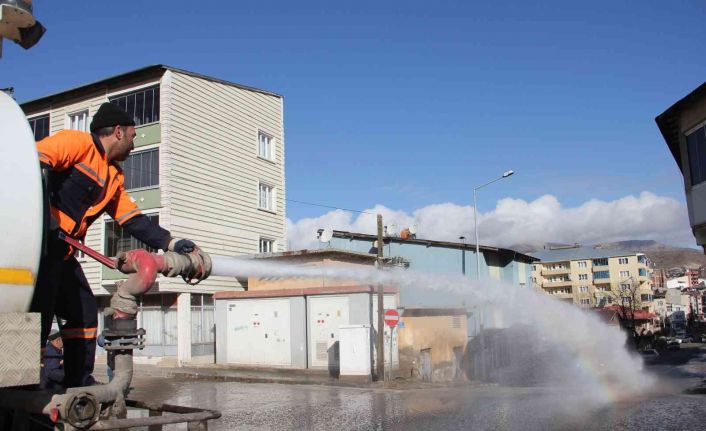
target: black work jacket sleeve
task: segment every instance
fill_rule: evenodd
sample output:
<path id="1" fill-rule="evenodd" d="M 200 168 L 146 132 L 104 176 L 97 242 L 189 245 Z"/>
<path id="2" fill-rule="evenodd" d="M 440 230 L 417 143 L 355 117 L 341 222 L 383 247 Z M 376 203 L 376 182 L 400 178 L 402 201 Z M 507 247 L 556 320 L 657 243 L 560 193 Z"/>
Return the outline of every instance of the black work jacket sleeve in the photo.
<path id="1" fill-rule="evenodd" d="M 126 230 L 131 235 L 153 248 L 161 249 L 166 251 L 168 247 L 171 237 L 170 232 L 153 222 L 144 214 L 139 214 L 122 223 L 122 228 Z"/>

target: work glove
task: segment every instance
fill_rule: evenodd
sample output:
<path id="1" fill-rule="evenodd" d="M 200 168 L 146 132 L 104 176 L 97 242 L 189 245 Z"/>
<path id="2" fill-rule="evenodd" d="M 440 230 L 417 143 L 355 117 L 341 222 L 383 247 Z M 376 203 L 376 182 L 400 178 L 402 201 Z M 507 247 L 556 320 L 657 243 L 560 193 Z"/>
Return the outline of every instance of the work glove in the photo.
<path id="1" fill-rule="evenodd" d="M 169 242 L 168 250 L 181 254 L 187 254 L 193 252 L 197 247 L 195 243 L 190 240 L 186 239 L 180 239 L 174 238 Z"/>

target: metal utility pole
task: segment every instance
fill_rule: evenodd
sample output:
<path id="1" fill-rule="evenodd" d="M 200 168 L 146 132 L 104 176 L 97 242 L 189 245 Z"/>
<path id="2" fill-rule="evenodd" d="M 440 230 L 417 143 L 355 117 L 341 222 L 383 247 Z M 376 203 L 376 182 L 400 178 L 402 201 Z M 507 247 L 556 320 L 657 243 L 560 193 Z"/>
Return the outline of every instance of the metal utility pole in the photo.
<path id="1" fill-rule="evenodd" d="M 377 288 L 377 306 L 378 304 L 377 329 L 378 329 L 376 347 L 377 345 L 377 379 L 380 380 L 384 378 L 384 323 L 383 318 L 384 312 L 383 285 L 378 283 Z M 377 258 L 378 270 L 382 270 L 383 266 L 383 249 L 384 245 L 383 238 L 383 223 L 382 214 L 377 214 Z"/>
<path id="2" fill-rule="evenodd" d="M 476 187 L 473 189 L 474 211 L 474 226 L 475 234 L 476 266 L 476 278 L 480 281 L 480 261 L 479 238 L 478 234 L 477 205 L 477 190 L 503 179 L 513 175 L 515 171 L 510 170 L 505 172 L 504 172 L 502 176 L 486 183 Z"/>

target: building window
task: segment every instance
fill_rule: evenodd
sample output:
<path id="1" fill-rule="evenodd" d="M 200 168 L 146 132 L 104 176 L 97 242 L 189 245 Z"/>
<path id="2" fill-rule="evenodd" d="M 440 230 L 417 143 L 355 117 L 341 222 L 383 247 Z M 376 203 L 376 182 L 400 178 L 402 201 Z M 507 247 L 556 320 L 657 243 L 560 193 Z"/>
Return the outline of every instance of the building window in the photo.
<path id="1" fill-rule="evenodd" d="M 50 118 L 48 114 L 46 115 L 40 116 L 28 119 L 29 124 L 31 129 L 34 136 L 35 141 L 39 141 L 43 139 L 48 136 L 50 131 L 49 122 Z"/>
<path id="2" fill-rule="evenodd" d="M 192 344 L 208 344 L 214 342 L 215 325 L 214 318 L 214 304 L 212 295 L 206 295 L 191 293 L 191 328 Z"/>
<path id="3" fill-rule="evenodd" d="M 274 188 L 267 184 L 263 183 L 259 183 L 259 200 L 258 204 L 259 208 L 270 211 L 274 211 Z"/>
<path id="4" fill-rule="evenodd" d="M 594 279 L 605 279 L 610 278 L 610 276 L 609 271 L 598 271 L 594 273 Z"/>
<path id="5" fill-rule="evenodd" d="M 80 261 L 85 259 L 85 254 L 83 251 L 76 249 L 74 253 L 74 257 Z M 78 240 L 79 243 L 84 244 L 84 241 L 82 240 Z"/>
<path id="6" fill-rule="evenodd" d="M 593 259 L 593 266 L 604 266 L 608 265 L 608 259 L 606 258 L 600 258 L 598 259 Z"/>
<path id="7" fill-rule="evenodd" d="M 72 130 L 76 130 L 85 132 L 88 131 L 88 110 L 83 110 L 83 111 L 71 114 L 68 115 L 68 128 Z"/>
<path id="8" fill-rule="evenodd" d="M 260 238 L 259 245 L 259 253 L 272 253 L 274 250 L 274 240 L 265 238 Z"/>
<path id="9" fill-rule="evenodd" d="M 274 160 L 274 145 L 274 141 L 272 137 L 258 130 L 258 156 L 270 160 Z"/>
<path id="10" fill-rule="evenodd" d="M 619 274 L 621 278 L 625 278 L 630 277 L 630 272 L 628 271 L 620 271 Z"/>
<path id="11" fill-rule="evenodd" d="M 120 95 L 109 98 L 109 101 L 117 105 L 127 112 L 134 120 L 137 126 L 151 123 L 159 121 L 160 115 L 160 90 L 158 85 L 152 87 Z"/>
<path id="12" fill-rule="evenodd" d="M 579 274 L 579 280 L 588 280 L 588 274 Z"/>
<path id="13" fill-rule="evenodd" d="M 706 181 L 706 136 L 704 127 L 699 127 L 697 130 L 687 136 L 687 147 L 691 177 L 691 185 L 696 185 Z"/>
<path id="14" fill-rule="evenodd" d="M 588 286 L 580 286 L 579 290 L 581 294 L 582 293 L 588 293 Z"/>
<path id="15" fill-rule="evenodd" d="M 589 306 L 590 304 L 590 299 L 580 299 L 580 304 L 583 306 Z"/>
<path id="16" fill-rule="evenodd" d="M 619 258 L 619 260 L 618 258 L 619 264 L 628 264 L 628 258 Z"/>
<path id="17" fill-rule="evenodd" d="M 644 255 L 638 255 L 638 262 L 641 263 L 645 264 L 646 262 L 646 256 Z"/>
<path id="18" fill-rule="evenodd" d="M 133 153 L 129 155 L 127 159 L 122 164 L 122 168 L 124 172 L 126 190 L 150 187 L 159 185 L 159 152 L 156 147 L 155 149 Z"/>
<path id="19" fill-rule="evenodd" d="M 639 271 L 639 276 L 647 276 L 647 270 L 644 268 L 639 268 L 638 273 Z"/>
<path id="20" fill-rule="evenodd" d="M 621 284 L 620 286 L 621 290 L 630 290 L 631 286 L 630 284 Z"/>
<path id="21" fill-rule="evenodd" d="M 648 302 L 652 300 L 651 295 L 647 294 L 641 294 L 641 301 L 644 302 Z"/>
<path id="22" fill-rule="evenodd" d="M 112 257 L 116 256 L 121 252 L 141 248 L 145 249 L 151 252 L 155 252 L 158 250 L 147 246 L 147 245 L 133 237 L 123 230 L 121 226 L 113 220 L 105 221 L 105 254 Z M 154 223 L 159 224 L 159 214 L 151 214 L 146 216 Z"/>
<path id="23" fill-rule="evenodd" d="M 578 268 L 587 268 L 587 262 L 585 261 L 579 261 L 578 264 Z"/>

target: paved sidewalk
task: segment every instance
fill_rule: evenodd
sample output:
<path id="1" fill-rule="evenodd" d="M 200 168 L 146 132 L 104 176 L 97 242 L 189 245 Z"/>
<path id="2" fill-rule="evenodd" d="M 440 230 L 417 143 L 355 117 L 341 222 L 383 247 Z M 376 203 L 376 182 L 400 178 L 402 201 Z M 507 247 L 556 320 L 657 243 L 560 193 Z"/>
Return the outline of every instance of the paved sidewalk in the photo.
<path id="1" fill-rule="evenodd" d="M 135 377 L 152 377 L 173 378 L 183 380 L 206 380 L 226 382 L 259 383 L 322 385 L 342 387 L 372 388 L 383 389 L 414 389 L 435 388 L 455 386 L 468 386 L 481 387 L 490 385 L 474 382 L 464 382 L 454 383 L 450 382 L 436 383 L 402 379 L 398 379 L 388 382 L 373 382 L 343 379 L 331 375 L 325 370 L 301 370 L 274 368 L 265 368 L 234 366 L 215 364 L 192 364 L 182 367 L 135 363 Z M 95 367 L 94 376 L 100 381 L 107 380 L 106 373 L 107 369 L 105 363 L 98 362 Z"/>

